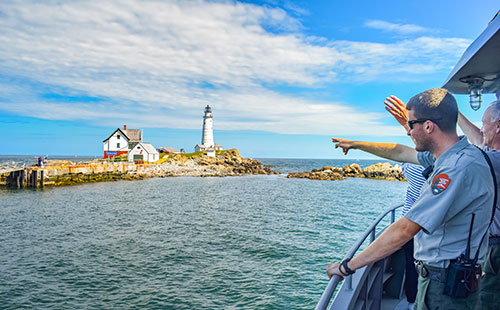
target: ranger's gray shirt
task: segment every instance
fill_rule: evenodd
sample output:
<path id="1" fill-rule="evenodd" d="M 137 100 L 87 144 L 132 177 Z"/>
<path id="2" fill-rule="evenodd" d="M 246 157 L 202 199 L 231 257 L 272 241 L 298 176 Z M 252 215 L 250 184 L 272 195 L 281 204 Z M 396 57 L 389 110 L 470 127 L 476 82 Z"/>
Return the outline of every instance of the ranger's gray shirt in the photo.
<path id="1" fill-rule="evenodd" d="M 476 254 L 480 241 L 487 229 L 492 213 L 494 188 L 489 166 L 479 150 L 462 137 L 458 142 L 446 151 L 436 160 L 430 152 L 422 152 L 418 154 L 418 159 L 425 168 L 434 164 L 434 169 L 422 188 L 420 196 L 406 216 L 410 220 L 421 226 L 422 230 L 414 238 L 415 244 L 414 255 L 416 259 L 435 267 L 446 268 L 451 260 L 455 259 L 465 252 L 470 225 L 473 212 L 475 216 L 471 239 L 471 259 Z M 479 255 L 481 263 L 486 253 L 488 241 L 486 237 Z"/>

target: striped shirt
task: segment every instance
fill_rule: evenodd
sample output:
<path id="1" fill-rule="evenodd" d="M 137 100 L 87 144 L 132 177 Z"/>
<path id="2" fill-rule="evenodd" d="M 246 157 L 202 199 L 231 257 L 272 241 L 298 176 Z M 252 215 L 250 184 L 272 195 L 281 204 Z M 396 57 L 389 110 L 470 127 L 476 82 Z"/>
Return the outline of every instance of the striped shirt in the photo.
<path id="1" fill-rule="evenodd" d="M 408 185 L 406 193 L 406 197 L 404 205 L 402 212 L 402 217 L 410 210 L 417 199 L 419 198 L 421 189 L 426 180 L 422 175 L 422 171 L 424 170 L 424 166 L 407 163 L 402 163 L 402 171 L 408 183 Z"/>

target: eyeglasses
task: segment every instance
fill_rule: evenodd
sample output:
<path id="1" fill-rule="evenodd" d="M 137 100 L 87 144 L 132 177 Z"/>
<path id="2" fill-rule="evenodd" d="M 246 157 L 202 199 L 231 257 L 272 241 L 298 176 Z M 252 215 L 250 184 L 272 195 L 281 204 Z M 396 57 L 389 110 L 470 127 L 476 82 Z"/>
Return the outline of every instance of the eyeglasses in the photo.
<path id="1" fill-rule="evenodd" d="M 436 120 L 430 119 L 417 119 L 415 120 L 411 120 L 407 122 L 408 126 L 409 126 L 410 130 L 413 130 L 413 125 L 419 123 L 423 123 L 427 121 L 431 121 L 435 123 L 436 123 Z"/>

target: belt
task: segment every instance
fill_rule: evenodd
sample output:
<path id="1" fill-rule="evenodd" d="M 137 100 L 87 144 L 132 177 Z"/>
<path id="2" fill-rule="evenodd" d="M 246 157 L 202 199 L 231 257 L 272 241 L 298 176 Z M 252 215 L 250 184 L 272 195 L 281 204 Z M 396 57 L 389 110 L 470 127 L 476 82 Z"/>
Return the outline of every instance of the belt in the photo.
<path id="1" fill-rule="evenodd" d="M 438 281 L 444 283 L 446 279 L 446 268 L 441 268 L 430 266 L 426 264 L 425 264 L 421 261 L 416 260 L 415 263 L 416 272 L 421 276 L 424 278 L 428 278 L 432 280 Z"/>
<path id="2" fill-rule="evenodd" d="M 490 236 L 489 239 L 489 246 L 496 245 L 500 244 L 500 236 Z"/>

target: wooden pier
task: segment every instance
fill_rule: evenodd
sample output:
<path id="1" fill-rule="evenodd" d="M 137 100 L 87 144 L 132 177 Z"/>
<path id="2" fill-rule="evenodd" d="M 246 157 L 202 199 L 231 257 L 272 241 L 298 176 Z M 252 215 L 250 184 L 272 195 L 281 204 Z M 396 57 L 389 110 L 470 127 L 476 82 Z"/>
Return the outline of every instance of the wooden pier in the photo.
<path id="1" fill-rule="evenodd" d="M 44 170 L 40 169 L 23 168 L 23 169 L 11 171 L 6 179 L 6 186 L 10 188 L 39 188 L 37 187 L 44 188 Z"/>

